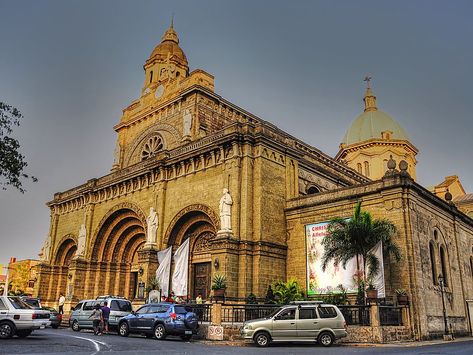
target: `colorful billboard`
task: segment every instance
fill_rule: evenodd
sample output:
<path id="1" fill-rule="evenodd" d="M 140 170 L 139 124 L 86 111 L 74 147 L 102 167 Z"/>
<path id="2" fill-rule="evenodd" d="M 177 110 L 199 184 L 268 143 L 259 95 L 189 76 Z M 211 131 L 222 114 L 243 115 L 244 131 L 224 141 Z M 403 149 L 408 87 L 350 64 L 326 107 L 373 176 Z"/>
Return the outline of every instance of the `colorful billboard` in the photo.
<path id="1" fill-rule="evenodd" d="M 327 234 L 327 229 L 329 222 L 323 222 L 314 224 L 306 225 L 306 239 L 307 261 L 307 295 L 310 296 L 335 292 L 339 292 L 338 286 L 341 285 L 349 292 L 357 292 L 357 287 L 355 282 L 355 278 L 357 271 L 356 258 L 351 259 L 344 268 L 340 265 L 336 265 L 332 262 L 328 264 L 325 271 L 322 271 L 322 257 L 324 253 L 324 249 L 322 245 L 322 240 Z M 378 297 L 384 297 L 384 274 L 382 248 L 380 243 L 373 250 L 380 260 L 381 266 L 380 271 L 374 282 L 378 290 Z M 362 262 L 360 259 L 360 268 L 362 268 Z"/>

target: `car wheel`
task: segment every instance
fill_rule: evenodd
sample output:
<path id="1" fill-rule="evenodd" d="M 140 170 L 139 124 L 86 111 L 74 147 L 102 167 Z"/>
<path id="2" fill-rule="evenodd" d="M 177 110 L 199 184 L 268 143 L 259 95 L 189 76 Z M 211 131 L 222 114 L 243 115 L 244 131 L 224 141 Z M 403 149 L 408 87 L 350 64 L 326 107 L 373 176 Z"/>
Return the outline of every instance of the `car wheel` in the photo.
<path id="1" fill-rule="evenodd" d="M 32 333 L 32 330 L 20 330 L 16 332 L 16 335 L 21 338 L 24 338 L 28 336 Z"/>
<path id="2" fill-rule="evenodd" d="M 181 339 L 185 341 L 190 341 L 192 337 L 192 335 L 183 335 L 182 334 Z"/>
<path id="3" fill-rule="evenodd" d="M 129 328 L 127 323 L 126 322 L 122 322 L 119 326 L 119 330 L 118 331 L 119 335 L 123 337 L 127 337 L 129 334 Z"/>
<path id="4" fill-rule="evenodd" d="M 156 339 L 161 340 L 165 339 L 166 335 L 166 331 L 164 325 L 160 324 L 157 324 L 154 329 L 154 335 Z"/>
<path id="5" fill-rule="evenodd" d="M 71 325 L 71 328 L 72 330 L 77 332 L 80 331 L 80 327 L 78 321 L 76 320 L 74 320 Z"/>
<path id="6" fill-rule="evenodd" d="M 270 340 L 269 334 L 265 332 L 259 332 L 254 336 L 254 340 L 255 344 L 259 347 L 265 347 L 269 346 Z"/>
<path id="7" fill-rule="evenodd" d="M 322 332 L 318 337 L 318 343 L 325 347 L 330 347 L 334 342 L 334 336 L 329 332 Z"/>
<path id="8" fill-rule="evenodd" d="M 0 339 L 4 339 L 11 338 L 15 332 L 15 328 L 14 325 L 9 322 L 3 322 L 1 323 L 0 324 Z"/>

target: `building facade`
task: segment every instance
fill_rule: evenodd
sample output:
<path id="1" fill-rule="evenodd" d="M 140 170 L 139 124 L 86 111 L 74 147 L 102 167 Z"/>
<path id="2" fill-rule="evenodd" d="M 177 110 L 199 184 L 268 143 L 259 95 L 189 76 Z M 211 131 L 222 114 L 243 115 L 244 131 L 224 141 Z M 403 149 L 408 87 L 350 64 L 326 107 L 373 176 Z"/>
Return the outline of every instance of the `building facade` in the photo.
<path id="1" fill-rule="evenodd" d="M 149 284 L 158 266 L 157 251 L 171 246 L 176 250 L 185 240 L 190 239 L 189 278 L 189 297 L 209 296 L 211 279 L 218 272 L 227 276 L 226 297 L 242 300 L 251 293 L 263 298 L 269 285 L 275 281 L 295 277 L 304 285 L 307 275 L 304 224 L 350 214 L 358 197 L 375 216 L 391 217 L 403 232 L 398 237 L 407 255 L 415 255 L 421 259 L 404 258 L 404 264 L 386 266 L 386 282 L 388 293 L 400 285 L 407 287 L 417 308 L 413 308 L 416 336 L 423 337 L 434 334 L 437 328 L 424 327 L 429 318 L 436 319 L 438 310 L 430 307 L 426 301 L 427 294 L 437 302 L 439 290 L 422 282 L 422 272 L 425 262 L 420 256 L 431 239 L 438 251 L 441 242 L 448 246 L 449 278 L 451 283 L 452 311 L 458 319 L 459 328 L 467 332 L 466 297 L 473 298 L 472 286 L 465 286 L 464 278 L 473 272 L 464 262 L 464 250 L 472 250 L 473 221 L 413 181 L 416 149 L 405 137 L 385 136 L 383 143 L 376 139 L 372 143 L 378 146 L 384 145 L 382 160 L 388 155 L 408 159 L 407 177 L 381 180 L 352 167 L 347 149 L 333 158 L 233 104 L 215 93 L 213 76 L 201 70 L 190 71 L 187 59 L 179 44 L 179 38 L 171 25 L 144 65 L 145 79 L 140 97 L 123 110 L 123 115 L 115 128 L 117 141 L 111 173 L 55 195 L 48 205 L 51 212 L 50 229 L 41 253 L 42 262 L 38 265 L 35 291 L 45 303 L 54 304 L 62 293 L 66 295 L 66 309 L 79 300 L 103 294 L 115 294 L 139 301 L 143 295 L 141 290 Z M 231 212 L 227 223 L 219 205 L 225 189 L 231 196 Z M 364 103 L 371 109 L 377 106 L 369 91 Z M 437 228 L 437 239 L 430 238 L 432 228 Z M 462 270 L 464 276 L 456 276 L 456 270 Z"/>

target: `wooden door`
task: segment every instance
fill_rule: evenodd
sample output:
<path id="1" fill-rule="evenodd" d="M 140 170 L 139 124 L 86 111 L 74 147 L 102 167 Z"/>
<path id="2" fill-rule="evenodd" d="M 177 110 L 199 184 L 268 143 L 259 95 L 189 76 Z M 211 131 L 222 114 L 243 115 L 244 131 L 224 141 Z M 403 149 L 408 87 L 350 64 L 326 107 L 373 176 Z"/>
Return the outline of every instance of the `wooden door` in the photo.
<path id="1" fill-rule="evenodd" d="M 132 300 L 137 297 L 137 288 L 138 276 L 138 272 L 131 272 L 130 274 L 129 293 L 129 299 Z"/>
<path id="2" fill-rule="evenodd" d="M 195 299 L 198 294 L 201 294 L 203 299 L 208 299 L 211 285 L 211 279 L 210 281 L 211 273 L 211 262 L 205 262 L 203 263 L 197 263 L 193 264 L 193 283 L 194 287 L 193 298 Z"/>

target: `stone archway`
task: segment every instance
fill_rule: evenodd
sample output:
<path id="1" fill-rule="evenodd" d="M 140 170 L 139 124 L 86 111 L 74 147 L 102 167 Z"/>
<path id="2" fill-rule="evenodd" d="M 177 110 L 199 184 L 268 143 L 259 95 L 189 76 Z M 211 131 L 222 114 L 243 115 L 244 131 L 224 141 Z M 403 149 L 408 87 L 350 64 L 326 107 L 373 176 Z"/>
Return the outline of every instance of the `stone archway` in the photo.
<path id="1" fill-rule="evenodd" d="M 217 229 L 218 220 L 215 213 L 207 206 L 199 205 L 195 205 L 187 207 L 179 212 L 173 220 L 168 229 L 165 239 L 167 246 L 172 246 L 175 251 L 186 239 L 190 239 L 190 251 L 188 287 L 188 293 L 194 299 L 200 292 L 205 299 L 209 296 L 211 279 L 211 274 L 212 268 L 211 264 L 212 260 L 210 246 L 210 240 L 215 237 Z"/>
<path id="2" fill-rule="evenodd" d="M 143 217 L 129 206 L 118 206 L 122 208 L 115 208 L 106 215 L 100 224 L 93 244 L 91 247 L 91 262 L 97 265 L 96 271 L 100 274 L 99 278 L 95 277 L 93 282 L 95 283 L 93 294 L 110 294 L 122 296 L 130 299 L 134 299 L 136 295 L 139 275 L 138 252 L 146 241 Z"/>
<path id="3" fill-rule="evenodd" d="M 55 255 L 53 262 L 54 265 L 65 266 L 69 266 L 71 261 L 74 256 L 77 249 L 77 244 L 75 238 L 71 235 L 67 235 L 58 243 L 58 247 L 56 251 L 53 255 Z"/>

